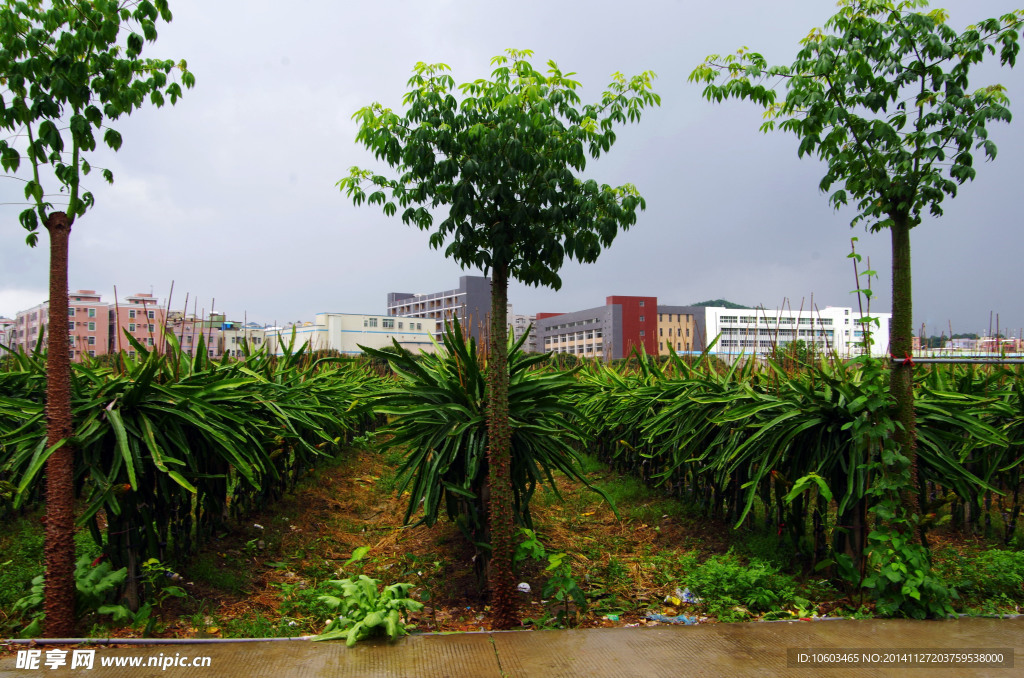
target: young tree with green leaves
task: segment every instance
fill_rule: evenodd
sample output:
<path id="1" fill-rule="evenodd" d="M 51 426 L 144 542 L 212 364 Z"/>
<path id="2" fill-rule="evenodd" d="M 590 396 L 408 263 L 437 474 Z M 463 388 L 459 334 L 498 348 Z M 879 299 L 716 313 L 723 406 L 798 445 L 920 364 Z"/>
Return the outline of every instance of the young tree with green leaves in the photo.
<path id="1" fill-rule="evenodd" d="M 913 387 L 910 231 L 921 223 L 925 213 L 940 217 L 944 198 L 956 196 L 959 185 L 975 177 L 974 155 L 979 149 L 989 160 L 996 156 L 996 146 L 988 138 L 988 123 L 1010 120 L 1007 95 L 1000 84 L 971 89 L 969 71 L 988 55 L 998 55 L 1001 64 L 1013 67 L 1019 50 L 1019 31 L 1024 12 L 1018 11 L 980 22 L 959 33 L 950 26 L 945 10 L 926 11 L 926 0 L 841 0 L 838 12 L 820 29 L 811 30 L 792 65 L 769 66 L 763 55 L 743 49 L 725 57 L 713 55 L 691 73 L 689 80 L 706 83 L 704 97 L 717 102 L 732 97 L 754 101 L 766 108 L 765 132 L 778 127 L 798 135 L 800 156 L 815 155 L 828 166 L 820 186 L 836 209 L 853 201 L 858 211 L 851 225 L 862 222 L 873 232 L 889 229 L 892 249 L 892 315 L 889 344 L 893 360 L 889 389 L 895 404 L 896 438 L 909 478 L 903 493 L 907 524 L 913 523 L 919 513 L 917 491 L 918 482 Z"/>
<path id="2" fill-rule="evenodd" d="M 562 285 L 558 271 L 566 258 L 592 263 L 620 231 L 634 225 L 637 211 L 646 205 L 632 184 L 613 187 L 582 178 L 588 153 L 595 159 L 613 146 L 616 124 L 638 121 L 644 108 L 661 103 L 652 89 L 653 72 L 645 72 L 629 79 L 618 72 L 598 103 L 581 105 L 577 83 L 550 61 L 544 74 L 530 64 L 531 51 L 507 50 L 507 56 L 494 57 L 492 77 L 456 85 L 445 64 L 417 64 L 403 100 L 406 110 L 400 115 L 375 103 L 354 114 L 361 126 L 356 139 L 400 174 L 392 178 L 355 167 L 338 185 L 358 205 L 364 202 L 381 205 L 385 214 L 394 215 L 401 206 L 403 222 L 431 232 L 430 243 L 464 267 L 477 267 L 492 276 L 492 297 L 490 317 L 487 411 L 490 544 L 491 548 L 490 585 L 496 627 L 508 628 L 516 623 L 512 565 L 514 529 L 513 498 L 510 476 L 507 344 L 507 291 L 509 278 L 557 289 Z M 447 213 L 435 227 L 432 209 L 447 207 Z"/>
<path id="3" fill-rule="evenodd" d="M 74 636 L 73 451 L 67 442 L 72 434 L 68 313 L 68 251 L 71 226 L 95 204 L 93 194 L 83 188 L 83 181 L 93 168 L 86 157 L 97 149 L 97 135 L 114 152 L 122 145 L 121 135 L 107 124 L 149 102 L 161 107 L 167 98 L 173 104 L 195 80 L 184 62 L 141 58 L 144 42 L 157 39 L 156 22 L 172 20 L 167 0 L 36 0 L 19 2 L 7 1 L 0 9 L 0 124 L 11 135 L 0 141 L 0 164 L 5 172 L 17 174 L 24 156 L 31 172 L 23 191 L 30 206 L 20 214 L 19 221 L 28 232 L 27 243 L 35 247 L 41 223 L 50 237 L 50 279 L 47 356 L 47 453 L 46 578 L 45 591 L 46 631 L 50 637 Z M 110 169 L 101 169 L 105 181 L 114 182 Z M 180 83 L 170 76 L 177 71 Z"/>

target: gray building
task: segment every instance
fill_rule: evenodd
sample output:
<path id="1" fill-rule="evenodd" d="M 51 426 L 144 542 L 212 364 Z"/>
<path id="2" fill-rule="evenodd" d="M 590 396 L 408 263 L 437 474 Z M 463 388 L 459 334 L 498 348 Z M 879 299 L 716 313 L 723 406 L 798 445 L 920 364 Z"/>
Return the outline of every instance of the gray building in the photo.
<path id="1" fill-rule="evenodd" d="M 452 323 L 452 318 L 458 318 L 460 325 L 479 342 L 486 338 L 491 302 L 491 281 L 489 277 L 481 276 L 460 276 L 458 288 L 430 293 L 416 293 L 394 292 L 387 294 L 387 315 L 394 316 L 412 317 L 439 320 L 436 338 L 439 342 L 444 326 Z"/>

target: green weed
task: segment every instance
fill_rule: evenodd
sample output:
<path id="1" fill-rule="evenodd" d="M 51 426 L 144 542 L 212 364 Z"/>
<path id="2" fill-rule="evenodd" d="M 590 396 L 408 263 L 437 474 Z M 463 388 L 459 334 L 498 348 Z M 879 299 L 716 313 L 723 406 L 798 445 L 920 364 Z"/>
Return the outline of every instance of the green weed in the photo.
<path id="1" fill-rule="evenodd" d="M 204 553 L 195 557 L 187 569 L 189 579 L 207 584 L 211 587 L 235 593 L 244 593 L 249 587 L 249 580 L 246 574 L 233 568 L 228 559 L 211 553 Z"/>
<path id="2" fill-rule="evenodd" d="M 721 621 L 737 621 L 747 618 L 753 614 L 768 612 L 793 602 L 796 595 L 796 583 L 792 577 L 779 572 L 778 568 L 763 560 L 751 559 L 746 562 L 730 550 L 726 555 L 713 556 L 685 576 L 685 583 L 697 597 L 701 599 L 709 614 L 716 616 Z"/>

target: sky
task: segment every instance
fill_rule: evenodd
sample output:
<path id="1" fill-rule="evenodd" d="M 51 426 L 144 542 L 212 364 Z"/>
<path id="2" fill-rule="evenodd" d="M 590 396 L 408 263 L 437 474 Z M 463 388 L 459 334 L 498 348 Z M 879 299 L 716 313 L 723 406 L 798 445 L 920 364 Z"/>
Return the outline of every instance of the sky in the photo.
<path id="1" fill-rule="evenodd" d="M 614 185 L 634 183 L 647 201 L 647 210 L 592 264 L 565 263 L 560 291 L 511 283 L 509 297 L 516 313 L 565 312 L 600 306 L 609 295 L 657 296 L 661 304 L 682 305 L 717 298 L 764 308 L 856 306 L 850 239 L 876 272 L 874 311 L 890 311 L 890 237 L 850 226 L 852 210 L 834 211 L 817 188 L 825 167 L 816 159 L 797 157 L 797 137 L 783 132 L 760 133 L 762 110 L 750 102 L 708 103 L 687 76 L 707 56 L 749 47 L 774 64 L 790 64 L 802 38 L 836 11 L 828 0 L 736 0 L 732 3 L 524 1 L 502 5 L 464 0 L 358 3 L 319 0 L 222 2 L 171 0 L 173 23 L 158 25 L 159 39 L 146 45 L 144 56 L 185 59 L 197 82 L 175 106 L 145 107 L 113 124 L 125 140 L 119 152 L 97 150 L 89 162 L 115 172 L 112 187 L 91 174 L 96 204 L 72 229 L 69 288 L 98 290 L 106 300 L 149 291 L 174 308 L 219 313 L 264 323 L 311 321 L 317 312 L 385 313 L 388 292 L 433 292 L 457 287 L 459 275 L 476 275 L 428 247 L 428 235 L 370 206 L 355 207 L 335 186 L 352 166 L 385 170 L 356 140 L 355 111 L 376 101 L 397 110 L 416 62 L 446 62 L 458 84 L 490 74 L 489 59 L 508 48 L 533 49 L 537 67 L 551 59 L 581 82 L 583 101 L 597 101 L 616 71 L 631 75 L 653 69 L 662 107 L 646 110 L 640 123 L 619 128 L 612 151 L 587 165 L 585 176 Z M 976 156 L 977 178 L 946 204 L 942 219 L 927 218 L 912 234 L 915 327 L 929 333 L 987 332 L 997 313 L 1004 334 L 1024 326 L 1019 260 L 1024 247 L 1019 203 L 1024 171 L 1024 112 L 1011 123 L 990 125 L 990 138 L 1000 149 L 994 163 Z M 44 233 L 37 248 L 28 248 L 16 216 L 23 209 L 22 182 L 5 176 L 0 190 L 0 316 L 10 316 L 47 299 L 48 243 Z M 955 28 L 1014 10 L 1009 0 L 948 0 L 931 5 L 948 9 Z M 1024 72 L 990 66 L 977 70 L 971 87 L 1001 82 L 1015 105 L 1024 102 Z"/>

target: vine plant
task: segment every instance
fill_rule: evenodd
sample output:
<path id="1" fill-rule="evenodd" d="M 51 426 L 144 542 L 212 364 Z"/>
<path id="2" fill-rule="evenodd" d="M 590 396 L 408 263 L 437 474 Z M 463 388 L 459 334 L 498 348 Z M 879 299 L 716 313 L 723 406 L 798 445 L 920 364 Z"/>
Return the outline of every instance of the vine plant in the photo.
<path id="1" fill-rule="evenodd" d="M 861 274 L 856 267 L 862 258 L 855 250 L 856 238 L 852 238 L 853 250 L 849 256 L 853 260 L 862 325 L 865 329 L 863 354 L 854 360 L 861 363 L 865 396 L 858 405 L 851 403 L 851 410 L 859 409 L 859 415 L 847 425 L 856 446 L 862 450 L 870 479 L 867 492 L 871 505 L 868 510 L 875 518 L 874 528 L 869 532 L 862 565 L 860 586 L 872 590 L 877 612 L 885 616 L 904 616 L 919 618 L 947 616 L 953 613 L 951 594 L 939 578 L 932 574 L 929 550 L 924 541 L 915 539 L 915 531 L 919 529 L 920 516 L 907 508 L 906 495 L 915 491 L 911 460 L 903 451 L 895 434 L 900 422 L 893 416 L 896 405 L 888 384 L 887 371 L 883 361 L 871 356 L 872 337 L 867 328 L 878 320 L 870 315 L 871 292 L 870 279 L 877 274 L 869 268 Z M 861 276 L 869 282 L 866 288 L 860 287 Z"/>

